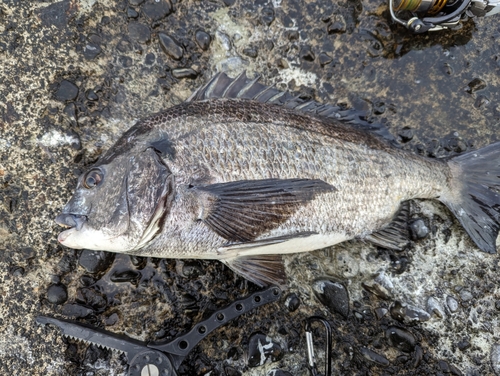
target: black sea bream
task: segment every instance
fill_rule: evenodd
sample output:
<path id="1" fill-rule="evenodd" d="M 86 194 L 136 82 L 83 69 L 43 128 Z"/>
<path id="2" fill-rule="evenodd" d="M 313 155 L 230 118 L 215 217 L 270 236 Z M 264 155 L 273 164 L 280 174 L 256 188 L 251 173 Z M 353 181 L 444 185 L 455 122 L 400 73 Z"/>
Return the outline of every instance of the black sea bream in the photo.
<path id="1" fill-rule="evenodd" d="M 75 193 L 56 220 L 59 224 L 71 227 L 58 236 L 64 246 L 165 258 L 199 258 L 220 260 L 237 272 L 260 285 L 280 282 L 284 277 L 280 254 L 313 251 L 355 238 L 365 239 L 388 248 L 402 248 L 407 241 L 397 229 L 405 227 L 397 213 L 404 202 L 414 198 L 438 199 L 451 210 L 480 249 L 494 254 L 499 225 L 500 143 L 448 159 L 429 159 L 400 149 L 360 126 L 363 121 L 336 107 L 305 100 L 263 85 L 243 74 L 234 80 L 221 73 L 184 103 L 140 121 L 130 129 L 86 172 L 79 178 Z"/>

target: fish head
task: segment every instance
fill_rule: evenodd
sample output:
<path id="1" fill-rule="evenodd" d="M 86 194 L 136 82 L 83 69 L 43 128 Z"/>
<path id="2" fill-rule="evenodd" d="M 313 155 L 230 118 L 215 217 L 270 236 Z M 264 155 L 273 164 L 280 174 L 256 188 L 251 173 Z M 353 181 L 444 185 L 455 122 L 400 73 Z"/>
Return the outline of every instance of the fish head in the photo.
<path id="1" fill-rule="evenodd" d="M 121 154 L 104 164 L 98 163 L 80 176 L 73 196 L 56 218 L 56 223 L 69 228 L 58 235 L 58 242 L 70 248 L 99 250 L 123 253 L 142 248 L 159 234 L 169 210 L 174 193 L 173 175 L 158 153 L 152 147 L 141 150 Z"/>

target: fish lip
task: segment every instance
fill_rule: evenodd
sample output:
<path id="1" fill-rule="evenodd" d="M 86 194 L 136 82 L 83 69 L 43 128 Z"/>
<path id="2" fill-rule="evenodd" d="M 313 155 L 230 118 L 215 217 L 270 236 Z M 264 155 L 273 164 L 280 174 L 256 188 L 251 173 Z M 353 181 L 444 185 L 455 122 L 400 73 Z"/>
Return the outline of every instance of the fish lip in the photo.
<path id="1" fill-rule="evenodd" d="M 72 227 L 68 229 L 59 233 L 58 238 L 58 242 L 62 244 L 64 244 L 64 243 L 71 235 L 73 233 L 78 230 L 74 227 Z"/>
<path id="2" fill-rule="evenodd" d="M 85 223 L 87 222 L 87 217 L 86 215 L 62 212 L 62 213 L 58 215 L 55 219 L 55 222 L 59 225 L 63 227 L 70 228 L 68 229 L 76 228 L 77 231 L 80 231 Z"/>

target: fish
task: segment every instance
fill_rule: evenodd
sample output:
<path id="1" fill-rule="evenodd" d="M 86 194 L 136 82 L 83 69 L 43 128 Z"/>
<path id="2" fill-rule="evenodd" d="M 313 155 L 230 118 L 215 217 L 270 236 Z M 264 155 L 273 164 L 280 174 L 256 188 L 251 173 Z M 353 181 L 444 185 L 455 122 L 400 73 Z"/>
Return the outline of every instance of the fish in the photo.
<path id="1" fill-rule="evenodd" d="M 58 241 L 68 248 L 97 250 L 160 258 L 211 259 L 223 262 L 238 274 L 260 286 L 271 284 L 287 284 L 282 255 L 317 250 L 357 238 L 390 249 L 402 249 L 408 245 L 408 199 L 435 199 L 446 205 L 481 251 L 495 254 L 499 225 L 500 201 L 500 142 L 449 158 L 428 158 L 402 149 L 384 126 L 370 121 L 365 113 L 315 101 L 260 83 L 258 77 L 250 80 L 244 72 L 233 79 L 220 72 L 184 102 L 139 121 L 124 133 L 78 180 L 74 194 L 54 221 L 67 229 L 58 234 Z"/>

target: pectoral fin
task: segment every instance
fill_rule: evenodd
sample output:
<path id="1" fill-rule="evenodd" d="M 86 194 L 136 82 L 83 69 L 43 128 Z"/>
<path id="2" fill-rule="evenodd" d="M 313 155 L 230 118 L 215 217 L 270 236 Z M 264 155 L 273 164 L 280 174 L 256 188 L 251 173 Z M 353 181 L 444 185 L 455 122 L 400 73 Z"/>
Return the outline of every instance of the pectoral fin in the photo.
<path id="1" fill-rule="evenodd" d="M 239 275 L 261 287 L 272 285 L 282 286 L 286 285 L 286 275 L 281 255 L 256 255 L 252 256 L 238 257 L 232 259 L 222 260 L 226 265 Z"/>
<path id="2" fill-rule="evenodd" d="M 324 181 L 316 179 L 264 179 L 262 180 L 248 180 L 194 187 L 190 188 L 198 199 L 199 213 L 198 219 L 202 221 L 216 233 L 230 242 L 245 242 L 253 240 L 259 236 L 277 227 L 284 222 L 291 216 L 303 205 L 314 199 L 319 194 L 334 191 L 334 187 Z"/>

